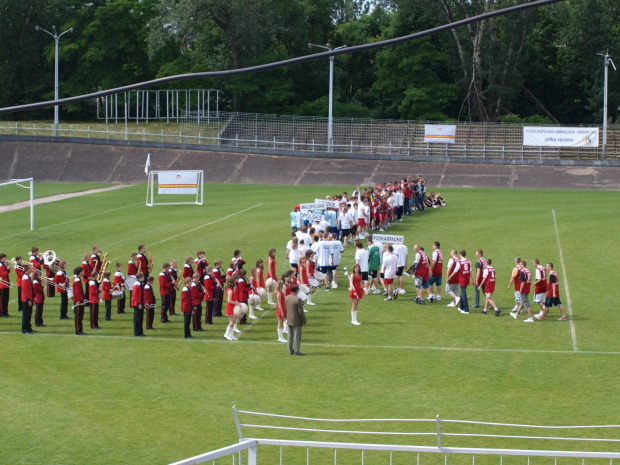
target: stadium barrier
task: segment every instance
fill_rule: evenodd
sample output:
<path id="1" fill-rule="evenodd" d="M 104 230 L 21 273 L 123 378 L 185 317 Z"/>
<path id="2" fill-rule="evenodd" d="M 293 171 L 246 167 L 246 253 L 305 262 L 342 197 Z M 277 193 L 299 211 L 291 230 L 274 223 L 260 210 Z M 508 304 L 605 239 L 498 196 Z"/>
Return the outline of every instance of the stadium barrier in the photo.
<path id="1" fill-rule="evenodd" d="M 432 157 L 467 158 L 485 158 L 503 160 L 584 160 L 599 161 L 603 159 L 602 141 L 598 147 L 578 148 L 534 147 L 522 145 L 522 125 L 494 123 L 457 123 L 455 144 L 436 144 L 424 143 L 424 122 L 390 120 L 368 120 L 341 118 L 334 118 L 332 150 L 336 156 L 340 153 L 356 153 Z M 65 124 L 59 125 L 59 137 L 86 139 L 137 141 L 145 143 L 194 145 L 199 146 L 225 146 L 233 148 L 258 149 L 292 152 L 328 152 L 330 147 L 327 140 L 327 118 L 278 115 L 264 115 L 220 112 L 209 118 L 199 118 L 189 111 L 181 120 L 181 124 L 157 131 L 149 128 L 147 123 L 140 131 L 136 126 L 119 128 L 122 124 L 105 126 Z M 0 122 L 0 134 L 19 136 L 50 137 L 54 135 L 54 124 L 7 122 Z M 620 160 L 620 127 L 613 126 L 608 129 L 606 153 L 607 160 Z"/>
<path id="2" fill-rule="evenodd" d="M 325 463 L 326 456 L 319 454 L 319 450 L 333 450 L 333 465 L 338 465 L 339 454 L 350 453 L 343 461 L 350 464 L 352 450 L 355 454 L 355 463 L 375 463 L 380 458 L 382 463 L 415 463 L 420 465 L 422 456 L 424 463 L 469 463 L 476 465 L 476 461 L 501 465 L 506 457 L 520 457 L 524 460 L 509 462 L 530 465 L 531 458 L 550 458 L 557 465 L 559 459 L 578 459 L 582 465 L 589 463 L 603 463 L 611 465 L 620 458 L 620 452 L 607 452 L 579 450 L 521 449 L 501 446 L 484 448 L 446 445 L 447 440 L 471 440 L 501 443 L 507 441 L 550 442 L 558 446 L 570 443 L 617 445 L 620 441 L 617 437 L 598 437 L 600 430 L 619 431 L 620 425 L 560 426 L 550 426 L 442 419 L 438 416 L 434 419 L 322 419 L 237 410 L 233 407 L 240 443 L 176 462 L 172 465 L 190 465 L 209 462 L 256 465 L 267 461 L 259 461 L 259 445 L 263 456 L 270 455 L 268 463 L 301 464 L 299 454 L 290 454 L 289 449 L 305 449 L 304 460 L 307 465 Z M 415 437 L 432 441 L 425 445 L 387 444 L 365 442 L 337 441 L 338 436 L 349 438 L 358 436 L 384 438 L 384 443 L 396 438 Z M 275 431 L 283 435 L 327 435 L 331 440 L 300 440 L 277 438 L 247 438 L 243 429 L 250 430 Z M 358 428 L 335 429 L 327 426 L 335 424 L 382 425 L 386 427 L 382 432 Z M 430 426 L 427 430 L 420 431 L 400 430 L 389 431 L 388 425 L 406 425 L 423 424 Z M 512 431 L 530 430 L 555 431 L 551 435 L 508 433 L 500 433 L 505 429 Z M 578 437 L 559 435 L 559 431 L 581 430 L 593 433 L 588 437 Z M 287 426 L 287 422 L 320 424 L 316 427 L 304 428 L 296 426 Z M 240 416 L 247 416 L 256 419 L 253 423 L 240 422 Z M 473 429 L 472 433 L 458 428 L 463 426 Z M 266 451 L 268 447 L 277 449 L 276 453 Z M 294 455 L 294 459 L 286 460 Z"/>

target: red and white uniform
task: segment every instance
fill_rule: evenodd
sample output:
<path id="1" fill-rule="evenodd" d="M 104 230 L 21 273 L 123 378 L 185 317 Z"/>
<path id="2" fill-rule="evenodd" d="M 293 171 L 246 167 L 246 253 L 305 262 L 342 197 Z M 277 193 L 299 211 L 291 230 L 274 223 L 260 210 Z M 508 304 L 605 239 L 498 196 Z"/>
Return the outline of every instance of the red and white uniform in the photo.
<path id="1" fill-rule="evenodd" d="M 546 270 L 543 266 L 539 265 L 536 269 L 535 281 L 542 280 L 535 285 L 534 293 L 536 294 L 547 293 L 547 281 Z"/>
<path id="2" fill-rule="evenodd" d="M 188 278 L 186 277 L 193 278 L 193 272 L 194 274 L 193 268 L 191 265 L 186 263 L 185 265 L 184 263 L 183 274 L 183 278 Z"/>
<path id="3" fill-rule="evenodd" d="M 266 287 L 265 286 L 264 269 L 263 268 L 259 268 L 259 280 L 258 287 L 262 288 Z"/>
<path id="4" fill-rule="evenodd" d="M 219 268 L 214 268 L 213 271 L 212 275 L 216 282 L 220 284 L 220 287 L 224 285 L 226 279 L 224 275 Z"/>
<path id="5" fill-rule="evenodd" d="M 138 281 L 134 285 L 132 289 L 131 300 L 131 305 L 132 307 L 136 307 L 141 304 L 144 304 L 143 293 L 143 283 L 142 283 Z"/>
<path id="6" fill-rule="evenodd" d="M 43 260 L 40 255 L 38 256 L 31 255 L 29 260 L 33 267 L 38 270 L 41 270 L 43 266 Z"/>
<path id="7" fill-rule="evenodd" d="M 132 260 L 131 259 L 128 261 L 127 270 L 127 275 L 129 276 L 133 276 L 135 277 L 137 275 L 138 271 L 136 263 Z"/>
<path id="8" fill-rule="evenodd" d="M 82 281 L 85 283 L 88 283 L 90 279 L 91 275 L 91 267 L 89 262 L 85 260 L 84 260 L 81 265 L 84 270 L 83 279 Z"/>
<path id="9" fill-rule="evenodd" d="M 181 312 L 184 313 L 191 313 L 192 309 L 192 298 L 190 288 L 186 286 L 184 286 L 182 290 L 181 299 Z"/>
<path id="10" fill-rule="evenodd" d="M 549 279 L 547 289 L 547 297 L 555 297 L 560 298 L 559 289 L 559 279 L 557 274 L 553 269 L 549 274 Z M 23 297 L 23 292 L 22 295 Z"/>
<path id="11" fill-rule="evenodd" d="M 155 303 L 155 298 L 152 286 L 149 284 L 145 284 L 144 287 L 144 305 L 146 306 L 150 306 L 152 307 Z"/>
<path id="12" fill-rule="evenodd" d="M 137 265 L 139 272 L 144 273 L 144 274 L 148 273 L 148 260 L 144 254 L 140 253 L 138 253 L 137 258 Z"/>
<path id="13" fill-rule="evenodd" d="M 194 258 L 194 262 L 196 269 L 196 271 L 202 276 L 204 276 L 206 268 L 210 265 L 209 264 L 207 260 L 203 258 L 202 259 L 198 258 Z"/>
<path id="14" fill-rule="evenodd" d="M 520 293 L 526 295 L 530 293 L 531 281 L 531 273 L 529 269 L 525 268 L 523 268 L 520 273 L 520 277 L 521 285 Z"/>
<path id="15" fill-rule="evenodd" d="M 204 294 L 200 285 L 200 283 L 194 282 L 191 283 L 192 305 L 195 307 L 201 305 L 203 298 Z"/>
<path id="16" fill-rule="evenodd" d="M 16 278 L 16 285 L 21 288 L 22 283 L 22 279 L 24 275 L 24 272 L 18 268 L 15 268 Z"/>
<path id="17" fill-rule="evenodd" d="M 99 289 L 98 284 L 95 280 L 91 279 L 90 281 L 89 279 L 89 286 L 88 290 L 89 294 L 89 301 L 91 304 L 95 304 L 99 302 Z"/>
<path id="18" fill-rule="evenodd" d="M 276 260 L 274 259 L 268 258 L 268 267 L 267 278 L 271 278 L 272 279 L 277 280 L 276 275 Z"/>
<path id="19" fill-rule="evenodd" d="M 6 267 L 4 263 L 0 263 L 0 289 L 5 289 L 9 288 L 9 271 L 7 267 Z"/>
<path id="20" fill-rule="evenodd" d="M 417 266 L 415 273 L 415 277 L 422 277 L 424 281 L 427 279 L 429 272 L 429 267 L 428 258 L 424 251 L 421 250 L 416 253 L 415 264 L 416 262 Z"/>
<path id="21" fill-rule="evenodd" d="M 471 281 L 471 264 L 470 260 L 466 259 L 461 259 L 457 262 L 459 262 L 459 269 L 458 273 L 459 279 L 459 286 L 468 286 Z"/>
<path id="22" fill-rule="evenodd" d="M 30 301 L 34 301 L 34 296 L 35 294 L 31 278 L 28 274 L 24 274 L 22 278 L 22 284 L 21 301 L 24 302 Z"/>
<path id="23" fill-rule="evenodd" d="M 92 271 L 102 272 L 101 271 L 101 259 L 99 255 L 94 253 L 91 255 L 90 262 L 90 266 Z"/>
<path id="24" fill-rule="evenodd" d="M 41 283 L 37 280 L 36 279 L 32 281 L 32 286 L 34 290 L 34 303 L 37 304 L 44 303 L 45 298 L 44 293 L 44 288 Z"/>
<path id="25" fill-rule="evenodd" d="M 102 297 L 104 301 L 110 301 L 112 300 L 111 291 L 112 286 L 110 281 L 108 278 L 104 278 L 101 285 L 102 293 Z"/>
<path id="26" fill-rule="evenodd" d="M 65 271 L 60 270 L 56 274 L 53 279 L 54 284 L 58 285 L 57 289 L 59 293 L 66 293 L 66 289 L 68 282 L 67 276 Z"/>
<path id="27" fill-rule="evenodd" d="M 485 285 L 485 293 L 490 294 L 494 293 L 495 288 L 496 276 L 496 272 L 493 266 L 486 266 L 483 272 L 483 279 L 486 278 Z"/>
<path id="28" fill-rule="evenodd" d="M 443 267 L 442 269 L 443 262 L 443 258 L 442 251 L 438 249 L 433 251 L 432 257 L 432 261 L 434 261 L 434 265 L 432 268 L 431 272 L 431 276 L 442 276 L 443 274 Z"/>
<path id="29" fill-rule="evenodd" d="M 237 283 L 238 297 L 238 301 L 246 303 L 248 301 L 249 293 L 249 286 L 245 278 L 240 278 Z"/>
<path id="30" fill-rule="evenodd" d="M 76 303 L 80 303 L 84 301 L 84 297 L 83 288 L 81 282 L 80 277 L 76 275 L 73 279 L 73 302 Z M 22 296 L 23 294 L 23 289 L 22 291 Z"/>
<path id="31" fill-rule="evenodd" d="M 159 287 L 160 295 L 165 296 L 165 295 L 169 295 L 172 287 L 170 276 L 169 274 L 163 271 L 159 274 Z"/>
<path id="32" fill-rule="evenodd" d="M 517 266 L 516 268 L 517 272 L 514 278 L 514 283 L 515 289 L 516 291 L 520 291 L 521 283 L 521 272 L 519 268 Z"/>
<path id="33" fill-rule="evenodd" d="M 214 290 L 216 286 L 215 280 L 214 279 L 211 275 L 207 274 L 206 274 L 203 281 L 205 293 L 204 291 L 204 300 L 206 301 L 210 301 L 214 300 Z"/>
<path id="34" fill-rule="evenodd" d="M 363 298 L 364 294 L 362 287 L 362 276 L 353 274 L 351 278 L 352 282 L 352 287 L 354 288 L 350 291 L 349 298 L 352 299 L 357 299 L 361 300 Z"/>
<path id="35" fill-rule="evenodd" d="M 114 275 L 113 284 L 113 286 L 118 288 L 119 290 L 123 290 L 125 279 L 123 273 L 120 271 L 116 271 Z"/>

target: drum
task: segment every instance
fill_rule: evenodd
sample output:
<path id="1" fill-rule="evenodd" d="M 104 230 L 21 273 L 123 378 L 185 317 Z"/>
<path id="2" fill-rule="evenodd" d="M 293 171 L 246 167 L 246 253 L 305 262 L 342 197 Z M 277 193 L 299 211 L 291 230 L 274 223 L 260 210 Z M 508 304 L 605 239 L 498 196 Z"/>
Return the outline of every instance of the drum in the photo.
<path id="1" fill-rule="evenodd" d="M 300 283 L 299 286 L 299 290 L 305 294 L 307 294 L 310 292 L 310 288 L 306 285 L 302 283 Z"/>
<path id="2" fill-rule="evenodd" d="M 112 290 L 111 295 L 112 300 L 120 300 L 123 298 L 124 294 L 124 292 L 122 291 L 113 291 Z"/>
<path id="3" fill-rule="evenodd" d="M 306 293 L 302 292 L 303 291 L 298 291 L 297 295 L 302 301 L 306 301 L 307 300 L 307 296 Z"/>
<path id="4" fill-rule="evenodd" d="M 314 275 L 315 278 L 319 280 L 323 280 L 326 277 L 325 274 L 317 270 L 315 270 Z"/>
<path id="5" fill-rule="evenodd" d="M 138 282 L 137 278 L 134 277 L 134 276 L 130 276 L 125 279 L 124 287 L 128 290 L 131 291 L 133 288 L 134 284 Z"/>
<path id="6" fill-rule="evenodd" d="M 310 277 L 308 279 L 308 283 L 310 287 L 320 287 L 320 283 L 316 278 Z"/>

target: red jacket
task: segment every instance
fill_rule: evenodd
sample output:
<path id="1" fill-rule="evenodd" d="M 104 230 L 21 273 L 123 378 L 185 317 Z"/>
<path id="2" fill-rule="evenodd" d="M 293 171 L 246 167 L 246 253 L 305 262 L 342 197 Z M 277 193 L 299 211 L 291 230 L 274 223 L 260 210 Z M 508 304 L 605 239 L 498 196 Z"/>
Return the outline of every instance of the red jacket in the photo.
<path id="1" fill-rule="evenodd" d="M 186 286 L 184 286 L 182 291 L 181 300 L 181 309 L 182 313 L 191 313 L 192 309 L 192 298 L 190 289 Z"/>
<path id="2" fill-rule="evenodd" d="M 89 302 L 92 303 L 98 303 L 99 301 L 99 290 L 98 283 L 94 280 L 90 279 L 92 280 L 89 280 Z"/>
<path id="3" fill-rule="evenodd" d="M 30 276 L 28 274 L 24 274 L 22 278 L 22 285 L 21 300 L 22 302 L 33 301 L 34 299 L 34 290 Z"/>
<path id="4" fill-rule="evenodd" d="M 213 300 L 214 296 L 214 291 L 215 285 L 214 280 L 211 275 L 206 274 L 204 278 L 204 290 L 205 288 L 204 299 L 205 301 L 209 301 Z"/>
<path id="5" fill-rule="evenodd" d="M 84 297 L 82 284 L 80 279 L 79 276 L 74 276 L 73 281 L 73 302 L 76 303 L 81 302 L 85 300 Z"/>
<path id="6" fill-rule="evenodd" d="M 104 301 L 108 301 L 112 300 L 111 293 L 111 287 L 112 287 L 109 279 L 105 278 L 102 282 L 102 290 L 103 294 L 102 296 Z"/>
<path id="7" fill-rule="evenodd" d="M 170 294 L 171 286 L 172 288 L 171 282 L 170 275 L 163 271 L 159 274 L 159 283 L 160 295 L 164 296 Z"/>
<path id="8" fill-rule="evenodd" d="M 147 305 L 153 305 L 157 302 L 155 302 L 155 298 L 152 286 L 150 284 L 146 284 L 144 287 L 144 304 Z"/>
<path id="9" fill-rule="evenodd" d="M 204 294 L 199 283 L 193 282 L 191 284 L 192 306 L 197 306 L 201 305 L 201 304 Z"/>
<path id="10" fill-rule="evenodd" d="M 54 277 L 53 281 L 57 286 L 62 285 L 66 286 L 64 287 L 66 288 L 58 287 L 57 288 L 58 292 L 62 293 L 66 293 L 67 279 L 66 273 L 63 271 L 58 271 Z"/>
<path id="11" fill-rule="evenodd" d="M 130 276 L 135 276 L 137 273 L 137 266 L 133 260 L 129 260 L 127 267 L 127 275 Z"/>
<path id="12" fill-rule="evenodd" d="M 139 305 L 144 303 L 143 294 L 143 283 L 142 283 L 138 281 L 134 285 L 132 289 L 131 301 L 131 305 L 132 307 L 136 307 Z"/>
<path id="13" fill-rule="evenodd" d="M 44 288 L 41 283 L 37 280 L 36 280 L 34 281 L 33 282 L 33 287 L 35 292 L 34 301 L 36 304 L 41 303 L 43 303 L 45 299 L 44 292 Z"/>

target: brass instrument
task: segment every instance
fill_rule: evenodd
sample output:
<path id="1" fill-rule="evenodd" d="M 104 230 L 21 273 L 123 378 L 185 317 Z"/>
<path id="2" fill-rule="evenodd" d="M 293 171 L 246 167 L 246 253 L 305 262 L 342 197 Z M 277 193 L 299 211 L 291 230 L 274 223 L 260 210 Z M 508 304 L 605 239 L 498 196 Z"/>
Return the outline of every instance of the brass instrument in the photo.
<path id="1" fill-rule="evenodd" d="M 150 252 L 147 252 L 148 257 L 147 266 L 148 273 L 151 273 L 153 269 L 153 263 L 152 256 Z"/>
<path id="2" fill-rule="evenodd" d="M 179 289 L 184 283 L 184 277 L 181 275 L 177 277 L 176 284 L 176 288 Z"/>
<path id="3" fill-rule="evenodd" d="M 15 289 L 17 286 L 13 284 L 8 281 L 3 280 L 5 279 L 0 278 L 0 284 L 7 285 L 11 288 Z"/>
<path id="4" fill-rule="evenodd" d="M 104 253 L 103 256 L 101 263 L 100 269 L 96 271 L 98 271 L 98 275 L 96 281 L 99 284 L 101 284 L 104 278 L 103 274 L 107 269 L 111 263 L 107 258 L 108 253 Z"/>
<path id="5" fill-rule="evenodd" d="M 52 250 L 48 250 L 42 254 L 43 262 L 50 270 L 51 271 L 55 273 L 58 271 L 58 267 L 56 261 L 56 257 L 57 259 L 56 253 Z"/>

